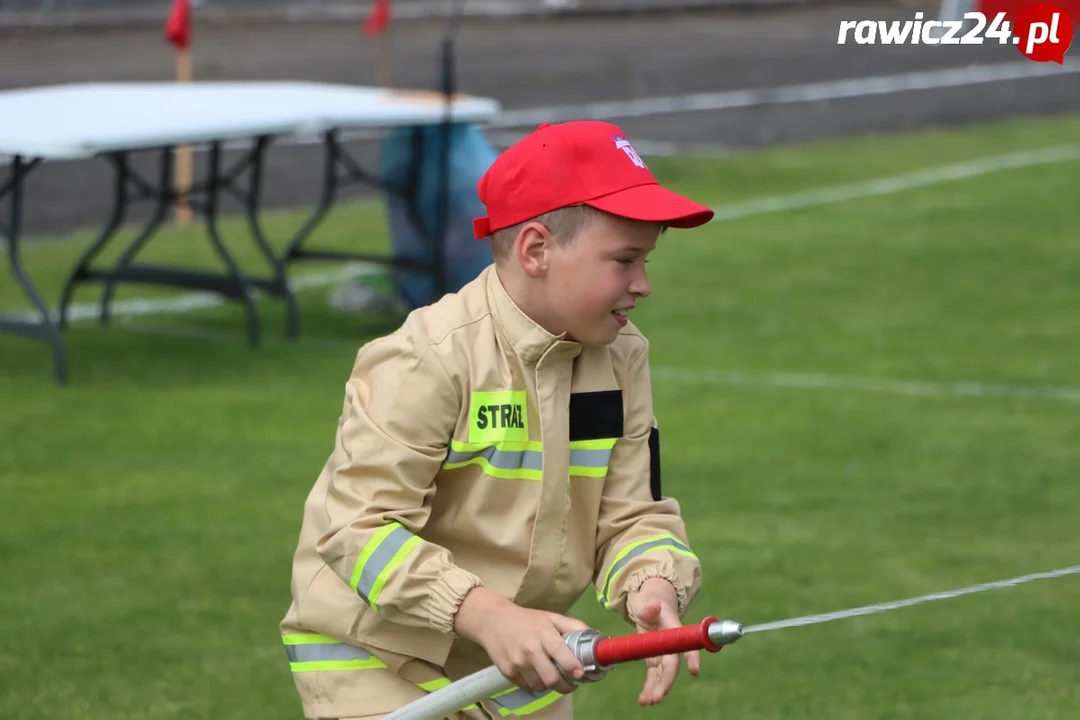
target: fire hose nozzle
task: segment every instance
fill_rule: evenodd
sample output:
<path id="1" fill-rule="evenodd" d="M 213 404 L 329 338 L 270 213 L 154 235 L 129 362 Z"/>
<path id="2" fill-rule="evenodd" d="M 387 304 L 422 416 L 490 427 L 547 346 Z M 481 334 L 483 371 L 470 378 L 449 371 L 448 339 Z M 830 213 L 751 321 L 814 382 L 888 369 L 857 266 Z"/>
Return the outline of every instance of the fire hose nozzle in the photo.
<path id="1" fill-rule="evenodd" d="M 711 642 L 718 646 L 722 646 L 734 643 L 744 635 L 744 630 L 742 625 L 736 621 L 727 619 L 721 621 L 713 622 L 709 625 L 707 633 Z"/>

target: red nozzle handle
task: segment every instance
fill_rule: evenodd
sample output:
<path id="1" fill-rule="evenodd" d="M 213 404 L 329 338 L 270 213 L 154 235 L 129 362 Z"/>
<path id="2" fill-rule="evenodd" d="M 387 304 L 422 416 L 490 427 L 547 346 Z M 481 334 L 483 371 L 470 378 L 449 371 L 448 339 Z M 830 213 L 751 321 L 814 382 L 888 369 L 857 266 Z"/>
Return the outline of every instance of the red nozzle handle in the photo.
<path id="1" fill-rule="evenodd" d="M 709 627 L 719 619 L 713 617 L 708 617 L 698 624 L 665 630 L 654 631 L 598 640 L 594 649 L 596 661 L 599 665 L 607 667 L 620 663 L 664 655 L 704 649 L 713 652 L 718 652 L 722 647 L 713 643 L 708 634 Z"/>

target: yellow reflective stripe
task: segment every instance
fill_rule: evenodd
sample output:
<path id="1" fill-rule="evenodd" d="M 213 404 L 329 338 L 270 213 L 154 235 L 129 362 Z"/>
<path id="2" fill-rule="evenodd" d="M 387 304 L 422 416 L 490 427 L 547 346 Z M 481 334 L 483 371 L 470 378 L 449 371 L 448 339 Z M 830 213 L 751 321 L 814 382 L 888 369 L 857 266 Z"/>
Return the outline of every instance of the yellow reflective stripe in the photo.
<path id="1" fill-rule="evenodd" d="M 370 658 L 341 661 L 324 661 L 290 662 L 290 671 L 298 673 L 320 671 L 337 671 L 380 669 L 388 667 L 379 658 Z"/>
<path id="2" fill-rule="evenodd" d="M 417 683 L 418 688 L 430 693 L 448 686 L 452 683 L 449 678 L 440 678 L 432 681 L 421 683 Z M 462 709 L 467 710 L 480 710 L 479 706 L 476 703 Z"/>
<path id="3" fill-rule="evenodd" d="M 399 566 L 410 550 L 422 541 L 398 522 L 392 522 L 378 530 L 365 546 L 359 555 L 351 577 L 353 588 L 361 598 L 373 609 L 377 609 L 377 599 L 389 577 L 391 572 Z"/>
<path id="4" fill-rule="evenodd" d="M 542 443 L 534 441 L 482 443 L 451 440 L 450 447 L 442 467 L 447 470 L 476 465 L 493 477 L 503 479 L 539 481 L 543 479 L 543 454 Z M 598 478 L 606 477 L 609 467 L 611 451 L 619 438 L 602 438 L 569 442 L 570 455 L 568 469 L 568 475 Z"/>
<path id="5" fill-rule="evenodd" d="M 659 549 L 697 559 L 693 552 L 670 533 L 663 534 L 639 540 L 629 544 L 625 547 L 615 556 L 602 584 L 597 587 L 597 595 L 598 599 L 604 607 L 610 609 L 610 604 L 608 599 L 611 586 L 616 578 L 631 560 L 650 551 Z"/>
<path id="6" fill-rule="evenodd" d="M 608 466 L 608 462 L 611 458 L 611 453 L 609 452 L 606 457 L 593 460 L 587 464 L 575 464 L 574 460 L 580 463 L 587 459 L 573 456 L 572 450 L 569 457 L 571 461 L 568 470 L 569 475 L 581 475 L 585 477 L 607 477 Z"/>
<path id="7" fill-rule="evenodd" d="M 570 441 L 569 446 L 571 450 L 577 449 L 590 450 L 612 450 L 618 439 L 619 438 L 601 438 L 599 439 Z"/>
<path id="8" fill-rule="evenodd" d="M 371 653 L 366 650 L 325 635 L 312 633 L 282 635 L 291 672 L 336 671 L 386 668 L 385 664 Z"/>
<path id="9" fill-rule="evenodd" d="M 548 691 L 540 693 L 527 691 L 516 688 L 496 694 L 491 698 L 499 708 L 499 714 L 504 717 L 511 715 L 520 717 L 536 712 L 556 702 L 563 695 L 555 691 Z"/>
<path id="10" fill-rule="evenodd" d="M 543 448 L 542 442 L 536 441 L 509 441 L 487 442 L 467 442 L 454 439 L 451 439 L 450 446 L 452 450 L 460 452 L 473 452 L 491 447 L 495 448 L 502 451 L 529 451 L 542 452 Z M 571 447 L 575 444 L 571 442 Z"/>
<path id="11" fill-rule="evenodd" d="M 337 644 L 341 642 L 339 639 L 320 634 L 291 634 L 282 636 L 283 643 L 286 645 L 327 644 Z"/>
<path id="12" fill-rule="evenodd" d="M 364 566 L 381 543 L 399 524 L 392 523 L 381 528 L 364 547 L 361 551 L 357 559 L 351 578 L 350 586 L 355 589 L 359 583 Z"/>
<path id="13" fill-rule="evenodd" d="M 401 565 L 401 564 L 413 547 L 421 542 L 420 538 L 414 535 L 401 546 L 377 577 L 369 596 L 369 600 L 373 609 L 377 609 L 377 599 L 383 587 L 389 578 L 391 572 Z"/>
<path id="14" fill-rule="evenodd" d="M 451 440 L 450 449 L 443 464 L 443 469 L 454 469 L 477 464 L 488 474 L 499 479 L 524 480 L 542 480 L 542 469 L 543 465 L 542 444 L 534 441 L 482 443 L 474 442 L 467 443 Z"/>
<path id="15" fill-rule="evenodd" d="M 489 475 L 498 479 L 539 481 L 543 480 L 542 470 L 523 468 L 512 469 L 499 467 L 491 464 L 484 456 L 475 456 L 467 459 L 454 462 L 444 463 L 443 469 L 455 469 L 471 465 L 478 465 Z"/>
<path id="16" fill-rule="evenodd" d="M 538 711 L 556 702 L 562 695 L 554 691 L 521 708 L 511 711 L 500 707 L 500 715 L 512 714 L 516 716 L 524 716 Z"/>
<path id="17" fill-rule="evenodd" d="M 452 439 L 449 444 L 452 450 L 460 452 L 472 452 L 492 447 L 502 451 L 528 451 L 543 452 L 543 443 L 539 441 L 501 441 L 492 443 L 484 442 L 468 442 Z M 602 438 L 598 439 L 570 441 L 568 446 L 572 450 L 612 450 L 619 438 Z"/>
<path id="18" fill-rule="evenodd" d="M 608 472 L 612 451 L 619 438 L 603 438 L 570 442 L 570 456 L 569 475 L 598 478 L 605 478 Z"/>
<path id="19" fill-rule="evenodd" d="M 582 476 L 587 477 L 602 478 L 606 477 L 608 470 L 607 466 L 602 467 L 580 466 L 571 465 L 568 471 L 570 475 Z"/>

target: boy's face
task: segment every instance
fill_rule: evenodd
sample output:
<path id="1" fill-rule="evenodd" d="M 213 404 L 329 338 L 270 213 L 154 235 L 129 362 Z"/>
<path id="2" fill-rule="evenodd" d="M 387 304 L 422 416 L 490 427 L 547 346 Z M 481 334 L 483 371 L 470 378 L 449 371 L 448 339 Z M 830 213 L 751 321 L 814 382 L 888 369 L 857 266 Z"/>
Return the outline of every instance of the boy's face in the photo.
<path id="1" fill-rule="evenodd" d="M 645 268 L 646 258 L 656 245 L 660 230 L 660 224 L 630 220 L 609 215 L 600 215 L 589 220 L 573 241 L 563 246 L 555 245 L 550 251 L 546 288 L 547 293 L 546 304 L 555 316 L 553 320 L 574 340 L 589 345 L 611 344 L 627 321 L 626 314 L 638 300 L 650 294 L 651 290 Z"/>

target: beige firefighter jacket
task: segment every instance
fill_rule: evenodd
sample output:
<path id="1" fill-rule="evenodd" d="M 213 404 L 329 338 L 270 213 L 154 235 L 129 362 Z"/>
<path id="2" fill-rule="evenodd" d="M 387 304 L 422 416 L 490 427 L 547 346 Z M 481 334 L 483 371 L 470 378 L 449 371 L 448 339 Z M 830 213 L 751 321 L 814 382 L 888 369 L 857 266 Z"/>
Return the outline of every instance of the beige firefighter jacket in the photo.
<path id="1" fill-rule="evenodd" d="M 459 292 L 411 313 L 399 331 L 363 345 L 348 380 L 333 451 L 306 500 L 292 571 L 292 603 L 280 626 L 308 717 L 362 715 L 364 708 L 328 695 L 327 688 L 342 686 L 340 673 L 419 659 L 443 669 L 453 654 L 472 660 L 458 675 L 492 664 L 477 647 L 453 633 L 454 614 L 468 590 L 481 584 L 522 606 L 566 613 L 592 583 L 600 602 L 629 621 L 626 598 L 648 577 L 666 577 L 676 588 L 682 614 L 700 587 L 700 565 L 690 548 L 677 502 L 660 493 L 659 437 L 652 404 L 646 338 L 629 322 L 610 346 L 589 347 L 551 335 L 525 315 L 505 292 L 493 265 Z"/>

